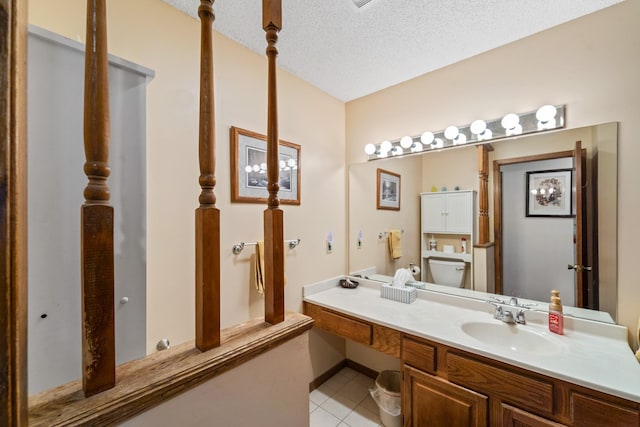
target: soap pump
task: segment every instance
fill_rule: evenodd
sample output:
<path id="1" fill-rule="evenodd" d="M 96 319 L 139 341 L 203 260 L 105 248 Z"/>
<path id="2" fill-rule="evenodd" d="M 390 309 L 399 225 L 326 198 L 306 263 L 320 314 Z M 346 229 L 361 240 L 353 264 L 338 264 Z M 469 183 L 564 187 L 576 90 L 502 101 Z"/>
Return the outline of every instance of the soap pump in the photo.
<path id="1" fill-rule="evenodd" d="M 554 333 L 562 335 L 564 331 L 563 312 L 560 296 L 559 297 L 560 292 L 557 290 L 551 290 L 551 303 L 549 307 L 549 315 L 548 313 L 549 330 Z"/>

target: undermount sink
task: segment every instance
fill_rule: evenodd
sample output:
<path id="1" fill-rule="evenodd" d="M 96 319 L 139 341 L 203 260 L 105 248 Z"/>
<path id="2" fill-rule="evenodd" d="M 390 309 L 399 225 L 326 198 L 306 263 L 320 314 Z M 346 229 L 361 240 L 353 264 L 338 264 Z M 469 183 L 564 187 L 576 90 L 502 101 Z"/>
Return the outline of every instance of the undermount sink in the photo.
<path id="1" fill-rule="evenodd" d="M 552 354 L 562 352 L 564 347 L 558 338 L 550 336 L 549 333 L 531 330 L 529 326 L 502 323 L 476 322 L 464 322 L 459 326 L 463 332 L 469 336 L 479 341 L 488 345 L 507 349 L 514 352 L 533 354 Z"/>

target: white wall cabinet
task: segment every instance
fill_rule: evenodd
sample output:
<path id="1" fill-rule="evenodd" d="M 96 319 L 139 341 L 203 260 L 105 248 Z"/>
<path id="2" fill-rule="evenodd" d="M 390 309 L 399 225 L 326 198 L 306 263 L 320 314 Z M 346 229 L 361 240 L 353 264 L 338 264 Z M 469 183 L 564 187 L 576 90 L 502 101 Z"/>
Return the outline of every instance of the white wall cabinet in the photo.
<path id="1" fill-rule="evenodd" d="M 441 193 L 421 193 L 422 220 L 422 232 L 441 233 L 472 234 L 473 230 L 473 213 L 474 191 L 459 191 L 450 193 L 445 192 Z"/>
<path id="2" fill-rule="evenodd" d="M 475 191 L 465 190 L 466 191 L 442 192 L 433 192 L 421 193 L 421 224 L 422 280 L 427 281 L 427 258 L 434 257 L 464 261 L 469 264 L 471 271 L 473 247 L 475 240 Z M 430 250 L 429 241 L 433 236 L 437 237 L 437 250 Z M 454 252 L 444 252 L 444 245 L 454 245 Z M 466 251 L 462 253 L 460 240 L 466 238 Z"/>

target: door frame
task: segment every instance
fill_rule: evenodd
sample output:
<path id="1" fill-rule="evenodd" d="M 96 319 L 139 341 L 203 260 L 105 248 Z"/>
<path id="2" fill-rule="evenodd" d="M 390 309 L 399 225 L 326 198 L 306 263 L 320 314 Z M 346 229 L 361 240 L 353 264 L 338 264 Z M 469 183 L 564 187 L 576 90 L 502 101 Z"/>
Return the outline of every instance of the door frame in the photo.
<path id="1" fill-rule="evenodd" d="M 495 255 L 494 257 L 495 271 L 495 287 L 494 292 L 497 294 L 503 294 L 503 272 L 502 268 L 503 264 L 502 260 L 503 256 L 502 203 L 502 175 L 500 171 L 501 166 L 538 161 L 565 158 L 574 158 L 574 150 L 567 150 L 556 152 L 539 154 L 535 155 L 495 160 L 493 162 L 493 206 Z"/>

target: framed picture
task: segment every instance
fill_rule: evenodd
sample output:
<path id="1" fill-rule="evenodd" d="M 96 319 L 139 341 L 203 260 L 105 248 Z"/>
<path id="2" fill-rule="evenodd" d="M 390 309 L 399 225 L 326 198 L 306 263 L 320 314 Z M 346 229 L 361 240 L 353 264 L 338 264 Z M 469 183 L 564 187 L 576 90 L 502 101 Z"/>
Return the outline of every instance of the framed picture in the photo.
<path id="1" fill-rule="evenodd" d="M 526 217 L 572 217 L 572 169 L 560 169 L 558 170 L 536 171 L 526 172 Z"/>
<path id="2" fill-rule="evenodd" d="M 401 176 L 398 174 L 378 168 L 377 171 L 377 209 L 394 210 L 400 210 L 401 185 Z"/>
<path id="3" fill-rule="evenodd" d="M 235 127 L 230 127 L 231 159 L 231 202 L 242 203 L 267 203 L 268 193 L 267 189 L 266 156 L 266 136 L 261 134 Z M 278 196 L 281 204 L 300 205 L 300 178 L 301 170 L 300 145 L 280 140 L 279 145 L 279 189 Z"/>

